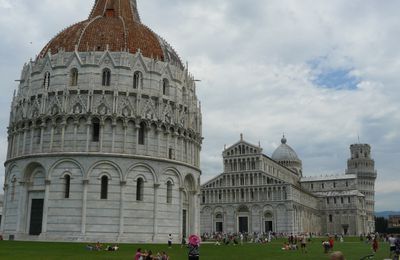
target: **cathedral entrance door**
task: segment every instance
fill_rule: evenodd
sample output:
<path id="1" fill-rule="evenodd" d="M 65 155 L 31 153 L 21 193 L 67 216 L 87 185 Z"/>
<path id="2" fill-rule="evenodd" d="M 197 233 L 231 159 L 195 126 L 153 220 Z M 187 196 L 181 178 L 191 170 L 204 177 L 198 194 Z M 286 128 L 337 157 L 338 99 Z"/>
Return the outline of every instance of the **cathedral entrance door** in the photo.
<path id="1" fill-rule="evenodd" d="M 264 226 L 265 224 L 265 233 L 267 233 L 271 231 L 272 233 L 273 229 L 273 222 L 271 221 L 265 221 Z"/>
<path id="2" fill-rule="evenodd" d="M 240 217 L 238 218 L 239 222 L 239 232 L 242 233 L 247 233 L 248 231 L 248 217 Z"/>
<path id="3" fill-rule="evenodd" d="M 30 224 L 29 235 L 40 235 L 42 231 L 43 211 L 44 200 L 42 199 L 32 199 L 31 208 L 30 220 Z"/>

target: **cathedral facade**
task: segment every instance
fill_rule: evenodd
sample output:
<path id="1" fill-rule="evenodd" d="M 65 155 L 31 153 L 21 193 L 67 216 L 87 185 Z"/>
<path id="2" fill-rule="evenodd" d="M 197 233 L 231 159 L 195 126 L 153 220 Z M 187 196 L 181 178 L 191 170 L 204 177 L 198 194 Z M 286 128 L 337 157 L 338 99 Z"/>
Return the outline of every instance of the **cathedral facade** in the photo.
<path id="1" fill-rule="evenodd" d="M 377 174 L 374 168 L 374 162 L 371 158 L 371 147 L 366 144 L 355 144 L 350 146 L 351 154 L 345 174 L 333 176 L 309 177 L 303 177 L 302 162 L 294 150 L 288 145 L 285 137 L 281 139 L 281 144 L 270 157 L 264 154 L 261 147 L 246 142 L 241 135 L 241 140 L 229 148 L 225 148 L 222 154 L 223 158 L 224 172 L 203 185 L 201 189 L 201 232 L 210 234 L 215 232 L 234 233 L 264 233 L 273 232 L 285 234 L 296 234 L 301 233 L 359 235 L 375 231 L 374 220 L 374 187 Z"/>
<path id="2" fill-rule="evenodd" d="M 194 79 L 171 46 L 167 42 L 141 23 L 137 8 L 136 0 L 97 0 L 87 20 L 72 25 L 53 38 L 43 49 L 36 59 L 24 65 L 18 89 L 13 99 L 8 130 L 8 151 L 6 163 L 4 206 L 0 232 L 4 238 L 30 240 L 150 242 L 164 242 L 170 233 L 176 238 L 199 233 L 200 154 L 202 139 L 202 117 Z"/>

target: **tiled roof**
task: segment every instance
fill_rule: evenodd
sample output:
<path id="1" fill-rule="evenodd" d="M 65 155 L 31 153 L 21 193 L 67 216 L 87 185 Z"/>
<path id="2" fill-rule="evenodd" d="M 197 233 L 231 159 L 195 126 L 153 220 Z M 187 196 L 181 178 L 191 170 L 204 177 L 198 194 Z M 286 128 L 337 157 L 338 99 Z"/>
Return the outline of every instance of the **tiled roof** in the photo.
<path id="1" fill-rule="evenodd" d="M 139 49 L 143 56 L 156 59 L 163 61 L 170 61 L 178 66 L 183 67 L 181 62 L 178 56 L 169 45 L 150 29 L 141 23 L 137 9 L 135 0 L 97 0 L 87 20 L 75 24 L 65 29 L 52 39 L 42 50 L 39 57 L 44 57 L 49 51 L 52 54 L 58 53 L 61 49 L 70 53 L 76 49 L 81 52 L 92 51 L 104 51 L 108 50 L 114 52 L 127 51 L 131 53 L 136 53 Z"/>

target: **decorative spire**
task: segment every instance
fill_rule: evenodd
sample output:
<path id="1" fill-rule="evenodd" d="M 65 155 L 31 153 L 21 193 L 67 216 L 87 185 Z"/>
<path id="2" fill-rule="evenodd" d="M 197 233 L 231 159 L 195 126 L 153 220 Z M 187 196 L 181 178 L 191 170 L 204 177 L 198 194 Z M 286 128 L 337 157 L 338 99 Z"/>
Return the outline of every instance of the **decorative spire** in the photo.
<path id="1" fill-rule="evenodd" d="M 287 142 L 287 140 L 284 133 L 282 138 L 281 141 L 282 144 L 286 144 Z"/>
<path id="2" fill-rule="evenodd" d="M 240 136 L 240 141 L 243 141 L 243 133 L 241 133 Z"/>
<path id="3" fill-rule="evenodd" d="M 141 22 L 137 7 L 137 0 L 96 0 L 92 11 L 89 18 L 90 20 L 95 18 L 99 16 L 110 16 L 121 17 L 127 22 L 134 22 L 141 23 Z"/>

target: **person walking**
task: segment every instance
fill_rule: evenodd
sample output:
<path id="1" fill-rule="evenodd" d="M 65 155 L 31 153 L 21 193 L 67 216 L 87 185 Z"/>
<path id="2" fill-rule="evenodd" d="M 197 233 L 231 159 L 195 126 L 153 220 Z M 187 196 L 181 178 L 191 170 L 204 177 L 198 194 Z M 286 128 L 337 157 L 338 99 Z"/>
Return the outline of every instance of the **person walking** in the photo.
<path id="1" fill-rule="evenodd" d="M 189 237 L 189 242 L 188 246 L 189 250 L 188 255 L 188 260 L 199 260 L 200 253 L 199 255 L 200 238 L 198 236 L 194 235 L 193 235 Z"/>
<path id="2" fill-rule="evenodd" d="M 169 234 L 168 239 L 168 247 L 171 248 L 172 248 L 172 240 L 173 242 L 172 234 Z"/>
<path id="3" fill-rule="evenodd" d="M 372 248 L 374 252 L 375 253 L 376 253 L 379 247 L 378 240 L 377 236 L 375 236 L 373 240 L 372 247 Z"/>

